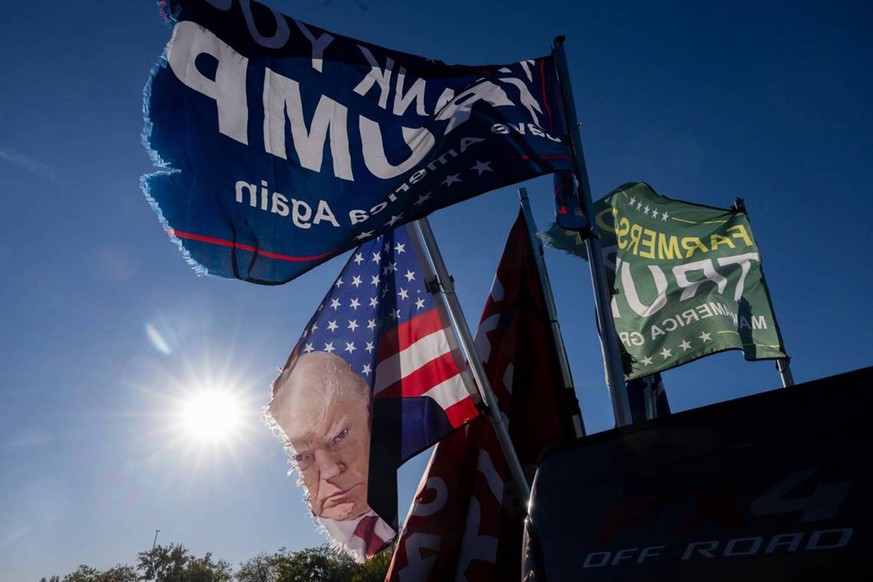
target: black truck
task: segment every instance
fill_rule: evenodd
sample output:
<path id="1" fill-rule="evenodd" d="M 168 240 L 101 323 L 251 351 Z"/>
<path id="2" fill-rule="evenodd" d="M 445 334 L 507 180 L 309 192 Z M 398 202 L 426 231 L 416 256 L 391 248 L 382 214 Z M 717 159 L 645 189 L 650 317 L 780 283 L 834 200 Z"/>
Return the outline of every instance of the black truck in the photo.
<path id="1" fill-rule="evenodd" d="M 522 579 L 527 581 L 602 580 L 683 580 L 704 581 L 729 580 L 873 580 L 873 371 L 871 367 L 786 388 L 721 403 L 600 433 L 545 451 L 534 479 L 525 532 Z"/>

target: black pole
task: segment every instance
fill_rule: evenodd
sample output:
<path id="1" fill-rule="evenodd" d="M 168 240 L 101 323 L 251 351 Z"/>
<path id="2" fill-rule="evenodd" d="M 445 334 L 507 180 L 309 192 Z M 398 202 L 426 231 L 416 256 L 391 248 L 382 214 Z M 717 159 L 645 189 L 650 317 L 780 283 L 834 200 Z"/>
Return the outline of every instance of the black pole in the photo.
<path id="1" fill-rule="evenodd" d="M 578 119 L 575 108 L 564 46 L 564 36 L 559 36 L 554 39 L 553 52 L 560 85 L 566 127 L 574 160 L 579 185 L 577 193 L 581 206 L 590 225 L 591 235 L 585 239 L 594 292 L 595 308 L 601 334 L 601 338 L 607 381 L 611 396 L 616 425 L 623 426 L 632 423 L 632 417 L 627 396 L 619 342 L 611 310 L 611 301 L 594 212 L 590 186 L 583 151 Z"/>

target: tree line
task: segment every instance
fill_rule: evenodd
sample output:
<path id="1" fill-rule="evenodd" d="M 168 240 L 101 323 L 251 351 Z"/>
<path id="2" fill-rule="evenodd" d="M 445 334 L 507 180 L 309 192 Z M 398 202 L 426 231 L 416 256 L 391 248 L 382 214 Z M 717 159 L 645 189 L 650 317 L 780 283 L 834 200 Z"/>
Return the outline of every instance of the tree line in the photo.
<path id="1" fill-rule="evenodd" d="M 228 561 L 214 558 L 210 551 L 202 557 L 197 557 L 181 544 L 172 543 L 168 545 L 157 545 L 147 551 L 139 552 L 136 565 L 120 564 L 106 570 L 101 570 L 82 564 L 74 571 L 62 576 L 54 575 L 48 578 L 42 577 L 39 582 L 138 582 L 143 581 L 166 582 L 290 582 L 299 581 L 322 582 L 383 582 L 392 558 L 393 549 L 387 549 L 365 564 L 359 564 L 348 556 L 334 550 L 327 545 L 291 552 L 284 548 L 272 553 L 261 553 L 240 564 L 235 571 Z"/>

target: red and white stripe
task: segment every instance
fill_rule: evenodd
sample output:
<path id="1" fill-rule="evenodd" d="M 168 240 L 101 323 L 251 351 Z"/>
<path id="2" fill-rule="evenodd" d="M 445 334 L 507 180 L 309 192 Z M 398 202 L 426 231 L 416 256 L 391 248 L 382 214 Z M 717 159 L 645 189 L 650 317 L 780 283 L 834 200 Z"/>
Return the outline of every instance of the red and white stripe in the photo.
<path id="1" fill-rule="evenodd" d="M 452 427 L 460 426 L 477 414 L 473 399 L 468 392 L 457 363 L 458 354 L 453 353 L 449 337 L 450 327 L 441 319 L 439 310 L 432 309 L 409 320 L 382 334 L 379 345 L 379 355 L 375 373 L 374 394 L 376 398 L 428 397 L 436 401 L 445 411 Z"/>

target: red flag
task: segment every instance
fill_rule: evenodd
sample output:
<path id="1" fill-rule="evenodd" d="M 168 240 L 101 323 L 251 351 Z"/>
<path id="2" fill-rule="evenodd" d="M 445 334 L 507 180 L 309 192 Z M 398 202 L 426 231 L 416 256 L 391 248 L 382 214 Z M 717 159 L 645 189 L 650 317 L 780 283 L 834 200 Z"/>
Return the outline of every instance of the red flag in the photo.
<path id="1" fill-rule="evenodd" d="M 525 501 L 517 495 L 490 420 L 481 417 L 438 443 L 415 497 L 386 580 L 506 580 L 519 578 Z M 477 333 L 476 343 L 491 384 L 509 424 L 509 431 L 524 470 L 531 476 L 541 450 L 554 443 L 575 438 L 572 415 L 579 412 L 574 393 L 564 387 L 544 295 L 524 214 L 520 212 L 509 236 Z"/>

